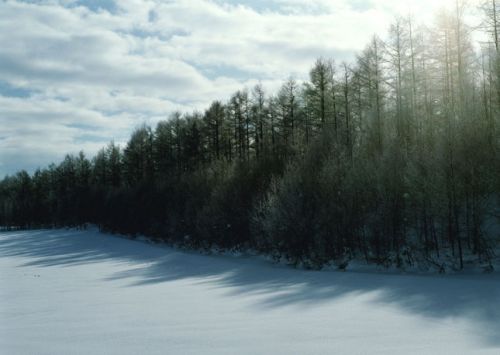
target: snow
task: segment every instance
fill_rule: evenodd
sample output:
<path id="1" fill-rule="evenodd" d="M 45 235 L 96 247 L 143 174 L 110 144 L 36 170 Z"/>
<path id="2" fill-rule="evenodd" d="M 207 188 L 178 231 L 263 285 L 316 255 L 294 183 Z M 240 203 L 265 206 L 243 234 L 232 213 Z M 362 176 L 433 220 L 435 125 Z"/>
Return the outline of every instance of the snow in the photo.
<path id="1" fill-rule="evenodd" d="M 295 270 L 254 257 L 210 256 L 187 252 L 104 234 L 92 229 L 86 231 L 66 230 L 0 232 L 0 354 L 25 354 L 285 354 L 500 354 L 500 279 L 498 274 L 417 275 Z"/>

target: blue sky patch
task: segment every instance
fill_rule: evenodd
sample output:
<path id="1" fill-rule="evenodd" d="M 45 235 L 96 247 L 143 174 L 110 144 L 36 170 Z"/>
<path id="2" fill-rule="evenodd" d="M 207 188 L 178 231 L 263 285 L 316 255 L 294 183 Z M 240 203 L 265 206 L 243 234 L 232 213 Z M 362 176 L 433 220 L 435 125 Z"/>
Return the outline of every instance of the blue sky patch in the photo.
<path id="1" fill-rule="evenodd" d="M 14 86 L 9 83 L 5 81 L 0 80 L 0 95 L 5 97 L 26 98 L 30 97 L 32 94 L 36 92 L 35 90 L 27 89 Z"/>
<path id="2" fill-rule="evenodd" d="M 114 14 L 118 12 L 118 7 L 115 1 L 113 0 L 77 0 L 79 1 L 75 1 L 74 5 L 87 7 L 89 9 L 95 12 L 102 10 L 104 10 Z"/>

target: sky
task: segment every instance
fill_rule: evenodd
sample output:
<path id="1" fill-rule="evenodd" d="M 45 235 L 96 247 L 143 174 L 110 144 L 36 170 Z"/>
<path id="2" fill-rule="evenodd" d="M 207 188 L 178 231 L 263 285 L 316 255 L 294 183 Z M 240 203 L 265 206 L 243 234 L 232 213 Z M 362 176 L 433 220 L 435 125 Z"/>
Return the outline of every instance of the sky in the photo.
<path id="1" fill-rule="evenodd" d="M 337 62 L 350 61 L 367 43 L 373 34 L 384 35 L 395 16 L 412 13 L 417 21 L 428 22 L 438 8 L 449 5 L 454 0 L 251 0 L 228 1 L 216 0 L 40 0 L 10 1 L 0 0 L 0 177 L 24 169 L 31 172 L 52 162 L 59 162 L 68 153 L 75 154 L 82 150 L 90 157 L 112 140 L 123 146 L 132 131 L 145 123 L 153 126 L 177 110 L 188 112 L 205 109 L 213 99 L 226 101 L 234 91 L 260 83 L 272 94 L 289 76 L 304 79 L 317 57 L 335 58 Z"/>

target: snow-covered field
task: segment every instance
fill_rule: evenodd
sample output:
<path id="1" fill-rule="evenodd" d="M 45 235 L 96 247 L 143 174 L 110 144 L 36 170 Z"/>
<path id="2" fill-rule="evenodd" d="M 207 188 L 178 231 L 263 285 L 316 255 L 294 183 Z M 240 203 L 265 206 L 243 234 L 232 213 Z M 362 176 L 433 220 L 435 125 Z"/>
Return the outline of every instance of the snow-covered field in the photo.
<path id="1" fill-rule="evenodd" d="M 65 354 L 349 354 L 500 354 L 500 277 L 496 274 L 423 276 L 345 272 L 320 272 L 296 270 L 255 258 L 198 255 L 103 234 L 96 231 L 52 230 L 50 231 L 0 232 L 0 354 Z"/>

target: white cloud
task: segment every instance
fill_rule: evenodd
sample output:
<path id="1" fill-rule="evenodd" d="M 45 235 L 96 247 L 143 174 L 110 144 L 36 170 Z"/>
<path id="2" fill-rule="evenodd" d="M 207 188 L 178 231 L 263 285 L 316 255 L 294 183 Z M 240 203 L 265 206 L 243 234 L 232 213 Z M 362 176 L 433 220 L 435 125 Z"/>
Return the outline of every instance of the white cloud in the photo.
<path id="1" fill-rule="evenodd" d="M 289 0 L 228 2 L 203 0 L 154 1 L 126 0 L 116 1 L 111 11 L 85 5 L 86 1 L 62 0 L 0 2 L 0 80 L 10 88 L 23 90 L 26 95 L 13 95 L 14 90 L 0 90 L 0 133 L 0 176 L 22 168 L 32 169 L 60 159 L 67 153 L 85 149 L 90 155 L 112 138 L 123 143 L 131 131 L 143 122 L 154 123 L 174 110 L 203 109 L 213 99 L 227 99 L 232 92 L 246 85 L 254 85 L 259 79 L 272 91 L 288 76 L 305 77 L 311 64 L 319 55 L 346 60 L 363 47 L 373 33 L 383 33 L 396 13 L 406 13 L 410 1 L 414 13 L 424 20 L 430 10 L 449 1 L 349 0 L 323 0 L 309 1 Z"/>

